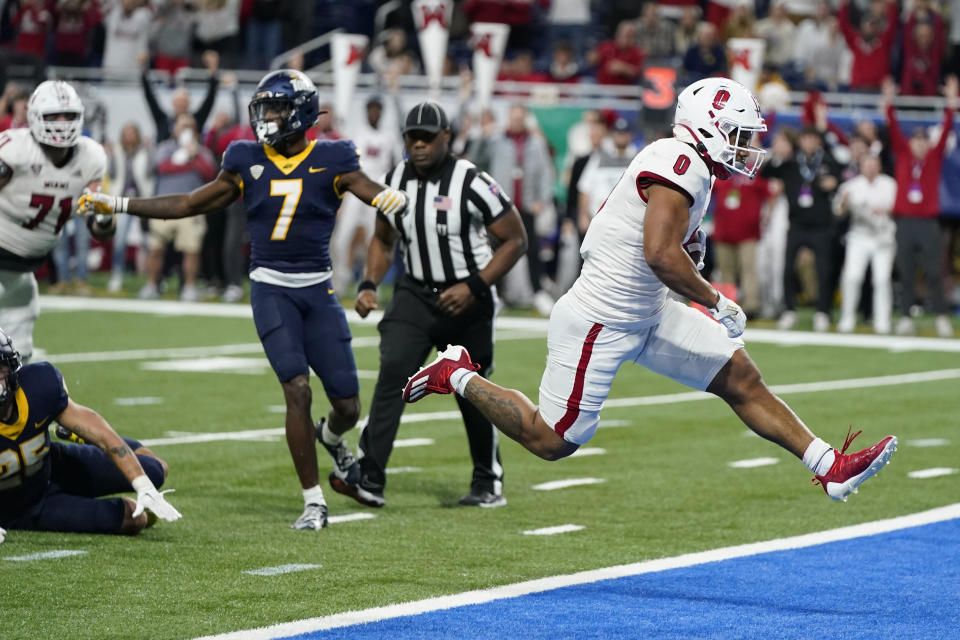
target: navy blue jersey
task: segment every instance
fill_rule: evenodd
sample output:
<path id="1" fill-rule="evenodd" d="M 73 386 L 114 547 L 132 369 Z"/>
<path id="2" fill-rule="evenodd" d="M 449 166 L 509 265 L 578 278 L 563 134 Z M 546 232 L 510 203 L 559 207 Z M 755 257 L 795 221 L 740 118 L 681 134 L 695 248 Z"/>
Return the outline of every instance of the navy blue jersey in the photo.
<path id="1" fill-rule="evenodd" d="M 17 410 L 17 421 L 13 424 L 0 423 L 0 519 L 20 513 L 36 502 L 45 494 L 50 478 L 50 439 L 47 426 L 67 408 L 68 398 L 61 374 L 53 365 L 46 361 L 24 366 L 20 374 L 20 386 L 15 395 Z"/>
<path id="2" fill-rule="evenodd" d="M 251 243 L 251 270 L 262 267 L 286 273 L 316 273 L 330 270 L 329 244 L 343 192 L 338 188 L 339 176 L 360 169 L 359 154 L 352 140 L 310 142 L 305 150 L 293 157 L 282 156 L 269 146 L 252 141 L 234 141 L 225 150 L 222 169 L 240 175 Z"/>

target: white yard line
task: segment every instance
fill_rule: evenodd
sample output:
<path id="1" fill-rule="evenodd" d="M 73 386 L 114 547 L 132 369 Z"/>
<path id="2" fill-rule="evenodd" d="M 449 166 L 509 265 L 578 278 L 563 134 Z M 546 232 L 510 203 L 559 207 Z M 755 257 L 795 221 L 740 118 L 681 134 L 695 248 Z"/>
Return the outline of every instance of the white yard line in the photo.
<path id="1" fill-rule="evenodd" d="M 936 447 L 949 445 L 950 440 L 943 438 L 923 438 L 919 439 L 908 440 L 905 444 L 909 446 L 925 448 L 926 447 Z"/>
<path id="2" fill-rule="evenodd" d="M 952 468 L 947 468 L 939 467 L 937 468 L 932 468 L 912 471 L 907 473 L 907 477 L 914 479 L 926 479 L 955 474 L 959 470 Z"/>
<path id="3" fill-rule="evenodd" d="M 327 521 L 331 524 L 335 524 L 356 521 L 373 519 L 377 516 L 371 513 L 363 512 L 357 512 L 355 513 L 330 516 Z"/>
<path id="4" fill-rule="evenodd" d="M 960 339 L 804 332 L 757 329 L 748 329 L 744 336 L 746 342 L 766 343 L 793 346 L 825 346 L 881 349 L 896 352 L 916 350 L 946 352 L 960 352 Z M 173 316 L 194 316 L 244 318 L 253 318 L 250 305 L 232 305 L 217 303 L 187 303 L 176 301 L 150 301 L 123 299 L 90 298 L 44 295 L 39 299 L 42 312 L 104 311 Z M 512 329 L 545 335 L 548 319 L 499 316 L 496 320 L 497 330 Z M 353 310 L 346 310 L 347 317 L 350 322 L 360 326 L 375 327 L 382 317 L 382 312 L 374 311 L 365 319 L 361 319 Z"/>
<path id="5" fill-rule="evenodd" d="M 603 478 L 574 478 L 547 482 L 533 485 L 531 489 L 542 491 L 549 491 L 563 489 L 571 487 L 599 484 L 606 482 Z"/>
<path id="6" fill-rule="evenodd" d="M 728 467 L 743 469 L 774 465 L 779 462 L 779 458 L 769 457 L 762 457 L 758 458 L 748 459 L 733 461 L 728 463 Z"/>
<path id="7" fill-rule="evenodd" d="M 555 526 L 542 528 L 532 530 L 522 531 L 523 535 L 543 536 L 554 535 L 577 531 L 584 529 L 585 527 L 581 525 L 569 524 Z"/>
<path id="8" fill-rule="evenodd" d="M 88 552 L 84 550 L 50 550 L 52 551 L 39 552 L 21 556 L 11 556 L 3 558 L 4 560 L 11 561 L 25 562 L 30 561 L 50 559 L 57 559 L 87 554 Z"/>
<path id="9" fill-rule="evenodd" d="M 319 569 L 323 565 L 315 564 L 287 564 L 283 565 L 243 571 L 242 573 L 251 575 L 262 576 L 272 576 L 314 569 Z"/>
<path id="10" fill-rule="evenodd" d="M 204 637 L 197 640 L 269 640 L 324 630 L 488 602 L 577 585 L 680 568 L 777 551 L 805 548 L 832 542 L 863 537 L 960 518 L 960 503 L 909 515 L 763 542 L 752 543 L 576 573 L 550 577 L 485 589 L 350 612 Z"/>

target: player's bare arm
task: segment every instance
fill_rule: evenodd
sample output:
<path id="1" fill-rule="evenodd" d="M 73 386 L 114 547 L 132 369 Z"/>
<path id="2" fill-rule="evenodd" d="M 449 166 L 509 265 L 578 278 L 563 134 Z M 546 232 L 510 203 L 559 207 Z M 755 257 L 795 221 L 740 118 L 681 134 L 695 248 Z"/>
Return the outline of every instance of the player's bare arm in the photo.
<path id="1" fill-rule="evenodd" d="M 528 240 L 518 211 L 514 208 L 487 227 L 488 232 L 496 239 L 499 246 L 492 256 L 490 262 L 475 275 L 482 281 L 474 284 L 487 287 L 498 280 L 525 254 Z M 437 306 L 445 312 L 455 316 L 464 312 L 472 303 L 475 297 L 469 281 L 456 284 L 444 290 L 437 300 Z"/>
<path id="2" fill-rule="evenodd" d="M 355 303 L 355 310 L 363 319 L 373 310 L 377 308 L 378 302 L 376 287 L 380 283 L 390 267 L 393 259 L 394 249 L 399 233 L 387 222 L 378 216 L 373 237 L 368 250 L 363 282 L 373 285 L 362 286 Z"/>
<path id="3" fill-rule="evenodd" d="M 689 221 L 689 204 L 686 196 L 673 188 L 657 184 L 646 187 L 647 207 L 644 225 L 644 253 L 647 262 L 659 279 L 673 291 L 686 298 L 707 307 L 714 307 L 718 301 L 717 291 L 700 274 L 692 260 L 682 246 L 688 229 Z"/>
<path id="4" fill-rule="evenodd" d="M 188 193 L 182 194 L 173 194 L 148 198 L 124 198 L 101 193 L 83 194 L 77 206 L 81 214 L 98 214 L 127 213 L 146 218 L 177 219 L 221 211 L 236 200 L 241 194 L 241 177 L 230 171 L 221 170 L 218 176 L 212 181 Z"/>
<path id="5" fill-rule="evenodd" d="M 341 192 L 349 191 L 365 203 L 375 207 L 384 214 L 389 215 L 403 211 L 407 205 L 407 198 L 403 191 L 385 186 L 371 179 L 361 170 L 344 173 L 339 176 L 338 187 Z"/>
<path id="6" fill-rule="evenodd" d="M 104 451 L 118 469 L 131 483 L 132 488 L 137 492 L 136 508 L 131 517 L 138 517 L 145 508 L 151 510 L 161 519 L 173 522 L 182 516 L 162 495 L 168 491 L 159 492 L 144 471 L 137 457 L 127 444 L 96 411 L 68 399 L 67 408 L 56 418 L 57 422 L 90 443 Z"/>

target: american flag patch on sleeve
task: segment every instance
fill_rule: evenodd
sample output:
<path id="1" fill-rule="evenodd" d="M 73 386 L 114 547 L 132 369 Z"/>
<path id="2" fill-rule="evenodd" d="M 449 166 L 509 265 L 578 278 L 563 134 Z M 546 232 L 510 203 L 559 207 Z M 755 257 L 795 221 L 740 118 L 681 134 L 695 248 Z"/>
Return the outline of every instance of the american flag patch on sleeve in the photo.
<path id="1" fill-rule="evenodd" d="M 433 201 L 433 205 L 436 210 L 443 211 L 448 211 L 453 208 L 453 204 L 452 199 L 448 196 L 438 196 L 440 195 L 434 197 Z"/>

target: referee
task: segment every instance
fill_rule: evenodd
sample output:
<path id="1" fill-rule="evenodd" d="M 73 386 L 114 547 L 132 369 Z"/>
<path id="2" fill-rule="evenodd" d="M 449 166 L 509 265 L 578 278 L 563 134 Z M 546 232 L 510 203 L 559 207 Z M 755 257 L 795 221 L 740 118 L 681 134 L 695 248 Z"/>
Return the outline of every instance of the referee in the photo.
<path id="1" fill-rule="evenodd" d="M 330 481 L 334 489 L 368 506 L 384 506 L 385 471 L 404 408 L 401 391 L 408 378 L 422 366 L 432 348 L 443 349 L 449 344 L 465 345 L 484 377 L 493 370 L 493 328 L 495 291 L 491 287 L 524 255 L 527 240 L 522 221 L 512 202 L 488 175 L 466 160 L 456 158 L 449 151 L 451 132 L 446 114 L 437 103 L 424 102 L 414 107 L 406 117 L 403 135 L 408 158 L 387 173 L 385 183 L 408 194 L 410 204 L 405 211 L 389 217 L 378 214 L 374 236 L 369 247 L 364 279 L 359 286 L 355 309 L 362 318 L 378 306 L 377 287 L 392 264 L 397 239 L 402 246 L 405 270 L 378 327 L 380 334 L 380 369 L 367 423 L 359 442 L 361 475 L 359 485 L 348 484 L 331 474 Z M 457 395 L 456 399 L 465 423 L 473 465 L 470 492 L 459 499 L 460 505 L 494 507 L 507 504 L 502 492 L 503 471 L 498 446 L 498 432 L 474 406 Z M 496 239 L 498 249 L 492 250 L 487 235 Z"/>

